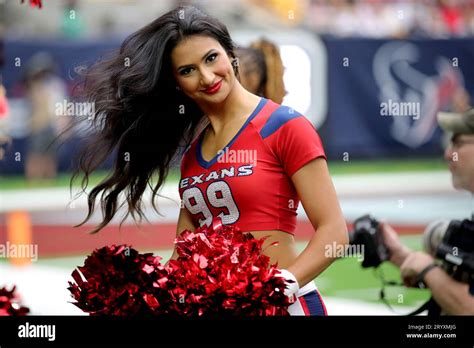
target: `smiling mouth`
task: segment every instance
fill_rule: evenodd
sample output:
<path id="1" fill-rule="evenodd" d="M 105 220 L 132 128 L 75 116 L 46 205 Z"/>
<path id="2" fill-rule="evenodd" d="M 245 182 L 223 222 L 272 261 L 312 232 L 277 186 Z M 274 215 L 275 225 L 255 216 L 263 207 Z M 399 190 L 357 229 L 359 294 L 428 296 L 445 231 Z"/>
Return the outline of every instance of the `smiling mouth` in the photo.
<path id="1" fill-rule="evenodd" d="M 220 88 L 222 84 L 222 80 L 220 80 L 220 81 L 209 87 L 202 91 L 205 93 L 208 94 L 213 94 L 219 91 Z"/>

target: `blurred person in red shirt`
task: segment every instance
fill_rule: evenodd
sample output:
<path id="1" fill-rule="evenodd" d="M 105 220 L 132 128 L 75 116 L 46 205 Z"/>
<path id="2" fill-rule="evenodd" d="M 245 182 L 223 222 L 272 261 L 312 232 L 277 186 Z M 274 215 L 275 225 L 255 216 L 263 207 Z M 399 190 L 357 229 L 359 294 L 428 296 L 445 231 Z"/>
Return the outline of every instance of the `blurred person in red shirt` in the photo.
<path id="1" fill-rule="evenodd" d="M 445 28 L 447 32 L 450 36 L 459 36 L 464 34 L 464 21 L 462 12 L 458 2 L 450 0 L 439 0 L 438 4 Z"/>
<path id="2" fill-rule="evenodd" d="M 0 161 L 4 158 L 7 146 L 11 143 L 11 139 L 8 134 L 7 125 L 8 120 L 7 119 L 9 112 L 8 102 L 6 96 L 6 91 L 2 83 L 2 78 L 0 74 Z M 4 55 L 3 42 L 0 38 L 0 67 L 4 66 Z"/>

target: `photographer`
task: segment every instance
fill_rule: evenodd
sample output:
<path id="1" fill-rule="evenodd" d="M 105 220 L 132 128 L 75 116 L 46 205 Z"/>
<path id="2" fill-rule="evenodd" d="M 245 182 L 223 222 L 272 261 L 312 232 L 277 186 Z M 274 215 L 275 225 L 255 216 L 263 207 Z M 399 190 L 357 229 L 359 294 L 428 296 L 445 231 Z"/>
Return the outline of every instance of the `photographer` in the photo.
<path id="1" fill-rule="evenodd" d="M 474 296 L 470 294 L 468 284 L 456 280 L 441 267 L 437 264 L 432 256 L 424 252 L 413 251 L 400 243 L 398 236 L 394 229 L 386 223 L 382 223 L 382 231 L 384 242 L 390 253 L 390 261 L 400 268 L 403 283 L 407 286 L 413 287 L 421 280 L 432 293 L 433 299 L 439 306 L 444 314 L 453 315 L 474 315 Z M 445 152 L 445 157 L 452 175 L 453 186 L 457 189 L 464 189 L 474 194 L 474 108 L 463 114 L 454 114 L 440 113 L 438 117 L 439 124 L 444 130 L 453 134 L 451 141 Z"/>

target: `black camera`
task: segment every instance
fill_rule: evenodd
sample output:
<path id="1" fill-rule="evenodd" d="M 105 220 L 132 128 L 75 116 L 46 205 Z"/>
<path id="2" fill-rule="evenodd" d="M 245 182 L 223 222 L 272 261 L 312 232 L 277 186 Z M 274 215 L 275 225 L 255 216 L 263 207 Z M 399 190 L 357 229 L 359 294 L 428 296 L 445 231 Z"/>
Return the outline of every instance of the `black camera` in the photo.
<path id="1" fill-rule="evenodd" d="M 390 257 L 389 251 L 384 243 L 382 234 L 380 228 L 380 224 L 376 219 L 369 215 L 364 215 L 354 221 L 354 226 L 353 231 L 349 233 L 349 243 L 352 245 L 357 245 L 361 247 L 363 255 L 362 267 L 366 268 L 373 267 L 377 267 L 384 261 L 388 260 Z"/>
<path id="2" fill-rule="evenodd" d="M 474 222 L 466 219 L 462 221 L 457 220 L 447 221 L 437 221 L 429 225 L 424 232 L 423 239 L 424 248 L 426 252 L 439 259 L 443 260 L 443 267 L 447 273 L 451 275 L 454 279 L 471 284 L 471 294 L 474 289 Z"/>
<path id="3" fill-rule="evenodd" d="M 443 260 L 443 268 L 450 276 L 459 281 L 470 284 L 470 291 L 474 296 L 474 221 L 466 219 L 462 221 L 457 220 L 447 221 L 443 220 L 434 222 L 427 226 L 423 235 L 423 243 L 425 251 L 434 257 Z M 353 230 L 349 235 L 351 245 L 356 245 L 361 247 L 364 257 L 362 264 L 363 268 L 378 267 L 383 261 L 390 259 L 390 252 L 385 245 L 380 228 L 380 224 L 376 219 L 369 215 L 365 215 L 355 220 Z"/>

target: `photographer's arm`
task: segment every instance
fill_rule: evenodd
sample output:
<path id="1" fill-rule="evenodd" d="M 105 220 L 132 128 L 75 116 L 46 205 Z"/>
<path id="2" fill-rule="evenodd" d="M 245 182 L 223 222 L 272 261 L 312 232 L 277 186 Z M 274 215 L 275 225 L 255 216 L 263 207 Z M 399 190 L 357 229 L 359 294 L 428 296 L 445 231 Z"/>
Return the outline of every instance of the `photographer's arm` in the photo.
<path id="1" fill-rule="evenodd" d="M 436 302 L 450 315 L 474 315 L 474 296 L 470 295 L 469 290 L 469 284 L 458 282 L 451 277 L 441 268 L 437 267 L 426 274 L 425 281 L 426 284 L 430 289 Z"/>
<path id="2" fill-rule="evenodd" d="M 439 267 L 435 267 L 427 272 L 424 278 L 424 282 L 431 291 L 433 296 L 436 301 L 444 311 L 451 315 L 474 315 L 474 296 L 469 294 L 469 285 L 459 282 L 450 277 L 444 270 Z M 429 255 L 423 252 L 411 252 L 401 266 L 401 273 L 403 281 L 408 286 L 415 286 L 418 276 L 423 269 L 433 263 L 434 259 Z"/>

